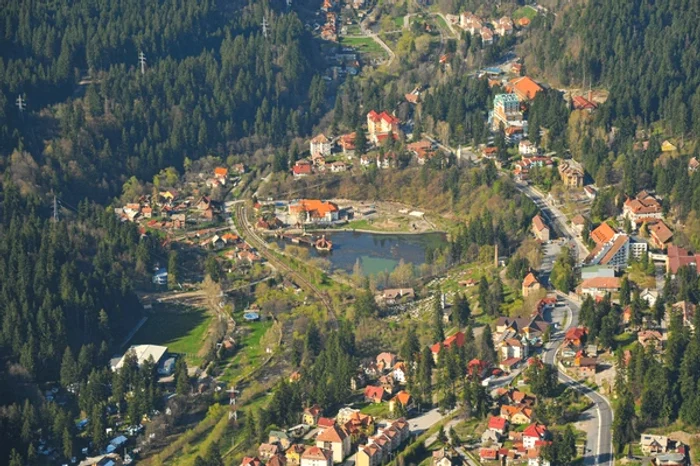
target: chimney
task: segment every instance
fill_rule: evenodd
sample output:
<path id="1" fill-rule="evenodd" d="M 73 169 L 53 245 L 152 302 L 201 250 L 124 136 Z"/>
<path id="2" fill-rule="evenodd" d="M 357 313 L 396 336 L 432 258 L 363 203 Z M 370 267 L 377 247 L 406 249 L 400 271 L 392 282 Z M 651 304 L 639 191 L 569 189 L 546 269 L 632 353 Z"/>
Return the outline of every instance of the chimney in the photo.
<path id="1" fill-rule="evenodd" d="M 499 243 L 495 242 L 494 261 L 494 265 L 497 269 L 499 265 L 498 258 L 498 244 Z"/>
<path id="2" fill-rule="evenodd" d="M 592 90 L 589 89 L 588 98 L 589 102 L 592 102 Z"/>

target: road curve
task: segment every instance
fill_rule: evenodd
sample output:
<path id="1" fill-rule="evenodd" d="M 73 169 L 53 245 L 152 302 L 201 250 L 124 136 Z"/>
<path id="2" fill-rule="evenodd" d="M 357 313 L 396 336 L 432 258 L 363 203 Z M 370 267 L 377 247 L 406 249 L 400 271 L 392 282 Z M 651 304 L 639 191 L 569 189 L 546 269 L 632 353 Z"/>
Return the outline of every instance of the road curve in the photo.
<path id="1" fill-rule="evenodd" d="M 560 369 L 557 376 L 561 382 L 573 388 L 590 399 L 593 404 L 592 408 L 585 412 L 596 418 L 597 425 L 596 430 L 587 430 L 587 441 L 584 465 L 613 465 L 612 430 L 613 412 L 609 400 L 594 390 L 573 379 Z M 545 363 L 557 366 L 556 357 L 563 341 L 563 336 L 568 329 L 578 325 L 580 306 L 564 294 L 559 293 L 559 297 L 565 304 L 570 312 L 566 327 L 553 336 L 553 340 L 547 344 L 543 358 Z"/>

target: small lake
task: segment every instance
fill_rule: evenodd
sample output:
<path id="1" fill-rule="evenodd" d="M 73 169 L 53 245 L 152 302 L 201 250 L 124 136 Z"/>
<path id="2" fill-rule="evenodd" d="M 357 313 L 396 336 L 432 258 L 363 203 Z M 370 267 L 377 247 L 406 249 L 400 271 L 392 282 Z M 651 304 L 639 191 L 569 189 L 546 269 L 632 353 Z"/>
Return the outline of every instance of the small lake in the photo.
<path id="1" fill-rule="evenodd" d="M 444 233 L 406 234 L 381 234 L 362 232 L 341 231 L 343 232 L 327 232 L 325 236 L 333 242 L 333 248 L 331 252 L 319 252 L 310 247 L 311 257 L 324 257 L 330 261 L 334 270 L 341 269 L 351 274 L 355 264 L 359 258 L 364 275 L 370 275 L 385 271 L 392 272 L 402 259 L 407 263 L 419 266 L 425 262 L 425 253 L 428 248 L 433 248 L 446 244 L 446 237 Z M 283 248 L 284 241 L 277 243 Z"/>

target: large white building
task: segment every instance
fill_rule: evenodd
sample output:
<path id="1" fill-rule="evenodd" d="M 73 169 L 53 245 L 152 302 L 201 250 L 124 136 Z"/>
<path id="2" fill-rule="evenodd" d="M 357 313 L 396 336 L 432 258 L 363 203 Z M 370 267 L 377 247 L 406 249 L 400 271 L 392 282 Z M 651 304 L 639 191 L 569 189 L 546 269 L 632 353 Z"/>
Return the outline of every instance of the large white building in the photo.
<path id="1" fill-rule="evenodd" d="M 620 233 L 616 233 L 609 241 L 599 243 L 593 250 L 586 259 L 585 263 L 588 265 L 602 265 L 616 268 L 618 270 L 626 268 L 630 257 L 637 259 L 641 258 L 647 250 L 647 244 L 642 242 L 637 243 L 632 241 L 628 235 Z"/>
<path id="2" fill-rule="evenodd" d="M 139 367 L 143 365 L 147 361 L 152 358 L 157 366 L 165 361 L 165 356 L 168 350 L 168 347 L 153 345 L 136 345 L 130 347 L 125 354 L 120 357 L 113 358 L 110 362 L 111 369 L 114 371 L 121 369 L 125 362 L 127 355 L 133 352 L 137 360 Z"/>

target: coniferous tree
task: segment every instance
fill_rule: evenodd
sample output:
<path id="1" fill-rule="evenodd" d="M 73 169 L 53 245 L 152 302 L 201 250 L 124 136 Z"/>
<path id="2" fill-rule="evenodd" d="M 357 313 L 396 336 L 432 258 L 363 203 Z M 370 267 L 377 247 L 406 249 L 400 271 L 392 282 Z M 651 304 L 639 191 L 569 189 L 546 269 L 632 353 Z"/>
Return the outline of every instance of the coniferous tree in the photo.
<path id="1" fill-rule="evenodd" d="M 489 325 L 486 325 L 481 336 L 479 346 L 479 358 L 485 361 L 493 363 L 497 362 L 497 356 L 495 351 L 491 329 Z"/>

